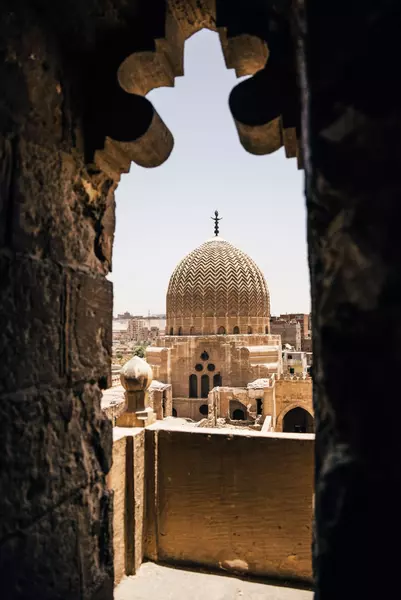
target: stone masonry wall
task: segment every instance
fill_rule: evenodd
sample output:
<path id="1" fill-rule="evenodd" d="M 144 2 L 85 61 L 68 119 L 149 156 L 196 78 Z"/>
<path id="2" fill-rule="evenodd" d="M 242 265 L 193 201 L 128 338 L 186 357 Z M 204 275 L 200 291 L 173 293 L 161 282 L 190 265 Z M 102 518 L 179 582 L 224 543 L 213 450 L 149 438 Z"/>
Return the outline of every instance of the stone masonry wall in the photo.
<path id="1" fill-rule="evenodd" d="M 0 270 L 1 307 L 0 314 L 0 508 L 0 572 L 3 598 L 111 598 L 113 575 L 109 513 L 112 496 L 105 490 L 105 476 L 111 464 L 111 426 L 100 410 L 101 389 L 110 379 L 112 285 L 104 278 L 110 267 L 114 224 L 114 182 L 97 169 L 85 167 L 81 114 L 59 46 L 36 3 L 3 2 L 0 9 Z"/>
<path id="2" fill-rule="evenodd" d="M 313 463 L 314 436 L 305 434 L 253 436 L 218 432 L 212 429 L 195 431 L 167 430 L 158 424 L 145 430 L 146 465 L 156 468 L 156 477 L 146 476 L 146 521 L 145 554 L 148 558 L 177 564 L 189 564 L 258 576 L 265 576 L 296 580 L 310 583 L 312 574 L 310 549 L 312 532 Z"/>
<path id="3" fill-rule="evenodd" d="M 303 408 L 313 416 L 314 415 L 313 404 L 313 387 L 311 378 L 301 379 L 282 378 L 275 381 L 275 395 L 276 419 L 275 430 L 281 432 L 283 427 L 283 419 L 286 413 L 290 410 L 297 407 Z"/>

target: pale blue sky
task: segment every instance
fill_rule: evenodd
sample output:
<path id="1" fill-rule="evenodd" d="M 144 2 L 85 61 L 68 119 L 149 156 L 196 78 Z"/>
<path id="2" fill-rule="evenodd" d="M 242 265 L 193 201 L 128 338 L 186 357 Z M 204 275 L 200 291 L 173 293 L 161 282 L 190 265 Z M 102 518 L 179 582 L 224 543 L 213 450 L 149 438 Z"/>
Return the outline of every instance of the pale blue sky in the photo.
<path id="1" fill-rule="evenodd" d="M 217 34 L 204 30 L 187 41 L 185 48 L 185 77 L 176 78 L 175 87 L 154 90 L 148 96 L 174 136 L 175 144 L 172 154 L 163 165 L 154 169 L 144 169 L 133 163 L 129 174 L 122 176 L 116 195 L 116 232 L 113 257 L 113 271 L 110 277 L 114 284 L 114 315 L 127 310 L 135 314 L 165 312 L 165 297 L 170 276 L 177 263 L 183 256 L 213 235 L 213 224 L 210 218 L 217 209 L 222 217 L 220 235 L 252 257 L 264 273 L 270 291 L 272 314 L 287 312 L 309 312 L 310 306 L 306 240 L 306 220 L 303 173 L 297 170 L 296 159 L 286 160 L 283 149 L 273 154 L 260 157 L 249 154 L 241 147 L 228 105 L 228 98 L 231 90 L 238 81 L 233 70 L 226 70 Z"/>

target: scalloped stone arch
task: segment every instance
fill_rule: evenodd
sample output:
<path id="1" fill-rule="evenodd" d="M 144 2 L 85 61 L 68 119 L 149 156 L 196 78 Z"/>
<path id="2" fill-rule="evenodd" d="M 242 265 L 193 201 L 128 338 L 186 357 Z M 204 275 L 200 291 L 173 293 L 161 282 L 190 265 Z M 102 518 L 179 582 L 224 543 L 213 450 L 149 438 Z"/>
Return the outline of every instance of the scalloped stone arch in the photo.
<path id="1" fill-rule="evenodd" d="M 135 45 L 135 35 L 126 42 L 127 49 L 131 46 L 132 50 L 119 63 L 116 74 L 126 115 L 132 120 L 139 105 L 143 122 L 139 128 L 133 126 L 126 131 L 120 126 L 117 134 L 106 136 L 103 148 L 95 152 L 95 162 L 111 175 L 118 178 L 121 172 L 128 172 L 131 161 L 148 168 L 159 166 L 167 160 L 173 150 L 174 137 L 150 101 L 144 96 L 157 87 L 173 87 L 175 78 L 184 75 L 184 42 L 204 28 L 218 33 L 227 69 L 235 69 L 237 76 L 252 76 L 248 80 L 240 82 L 232 91 L 229 103 L 241 143 L 248 152 L 258 155 L 271 153 L 284 146 L 287 157 L 298 157 L 298 166 L 302 162 L 296 120 L 293 115 L 297 97 L 294 74 L 289 68 L 287 73 L 270 56 L 266 32 L 254 31 L 240 31 L 230 25 L 236 7 L 228 9 L 216 0 L 167 0 L 163 23 L 154 29 L 153 39 L 142 40 Z M 259 96 L 264 100 L 257 106 L 253 100 Z"/>

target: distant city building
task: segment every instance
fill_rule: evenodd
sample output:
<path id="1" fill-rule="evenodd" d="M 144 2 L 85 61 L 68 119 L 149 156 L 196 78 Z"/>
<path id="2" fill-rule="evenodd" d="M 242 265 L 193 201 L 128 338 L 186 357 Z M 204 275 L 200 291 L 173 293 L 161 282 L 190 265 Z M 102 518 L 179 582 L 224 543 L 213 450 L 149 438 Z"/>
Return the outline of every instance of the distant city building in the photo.
<path id="1" fill-rule="evenodd" d="M 301 328 L 300 323 L 296 320 L 286 320 L 279 317 L 271 317 L 270 324 L 270 330 L 272 334 L 279 335 L 281 336 L 281 341 L 282 345 L 288 344 L 296 350 L 301 352 L 302 343 Z"/>
<path id="2" fill-rule="evenodd" d="M 291 375 L 304 375 L 308 374 L 308 358 L 306 352 L 300 352 L 293 350 L 283 350 L 283 369 L 284 373 Z"/>

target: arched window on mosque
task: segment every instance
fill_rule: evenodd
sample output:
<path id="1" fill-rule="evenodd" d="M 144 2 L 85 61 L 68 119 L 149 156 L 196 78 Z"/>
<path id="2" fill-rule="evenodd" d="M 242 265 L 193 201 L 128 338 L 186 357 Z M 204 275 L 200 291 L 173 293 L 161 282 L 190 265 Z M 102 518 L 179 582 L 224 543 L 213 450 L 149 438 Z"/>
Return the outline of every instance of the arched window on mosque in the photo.
<path id="1" fill-rule="evenodd" d="M 194 335 L 195 333 L 195 328 L 192 326 L 190 329 L 190 335 Z"/>
<path id="2" fill-rule="evenodd" d="M 248 334 L 252 334 L 252 327 L 250 326 L 248 326 Z"/>
<path id="3" fill-rule="evenodd" d="M 170 336 L 173 336 L 174 332 L 173 327 L 171 327 L 170 330 Z"/>
<path id="4" fill-rule="evenodd" d="M 207 374 L 203 374 L 201 378 L 201 397 L 203 398 L 207 398 L 209 393 L 210 385 L 209 377 Z"/>
<path id="5" fill-rule="evenodd" d="M 268 326 L 265 326 L 265 334 L 268 334 L 269 332 Z"/>
<path id="6" fill-rule="evenodd" d="M 201 415 L 206 416 L 208 415 L 208 405 L 206 404 L 204 404 L 200 406 L 199 411 Z"/>
<path id="7" fill-rule="evenodd" d="M 181 336 L 182 336 L 182 327 L 179 327 L 178 331 L 178 335 Z"/>
<path id="8" fill-rule="evenodd" d="M 197 398 L 198 396 L 198 379 L 196 374 L 191 374 L 189 378 L 189 397 L 192 398 Z"/>
<path id="9" fill-rule="evenodd" d="M 222 378 L 219 372 L 213 376 L 213 387 L 221 387 L 222 385 Z"/>
<path id="10" fill-rule="evenodd" d="M 226 331 L 225 327 L 221 326 L 218 329 L 218 333 L 219 335 L 223 335 L 227 332 Z"/>
<path id="11" fill-rule="evenodd" d="M 172 410 L 172 415 L 173 417 L 177 417 L 178 415 L 177 416 L 177 411 L 174 407 Z"/>
<path id="12" fill-rule="evenodd" d="M 235 326 L 233 329 L 233 334 L 236 335 L 240 333 L 240 330 L 238 326 Z"/>

